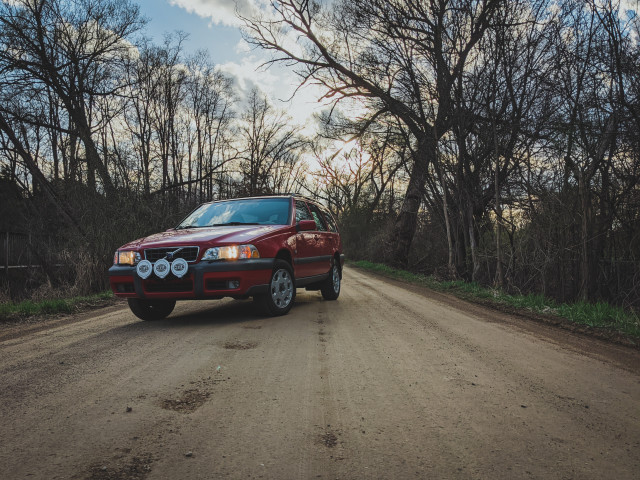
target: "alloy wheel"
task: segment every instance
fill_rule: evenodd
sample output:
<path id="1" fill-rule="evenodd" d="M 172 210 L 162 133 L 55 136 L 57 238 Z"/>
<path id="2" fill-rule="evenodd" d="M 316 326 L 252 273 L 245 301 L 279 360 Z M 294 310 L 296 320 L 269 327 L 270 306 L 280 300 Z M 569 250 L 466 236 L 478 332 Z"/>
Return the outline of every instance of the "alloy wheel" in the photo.
<path id="1" fill-rule="evenodd" d="M 336 293 L 340 292 L 340 273 L 337 265 L 334 265 L 332 271 L 333 269 L 332 277 L 333 275 L 333 288 Z"/>
<path id="2" fill-rule="evenodd" d="M 288 271 L 284 269 L 279 269 L 272 276 L 270 287 L 270 291 L 274 304 L 279 308 L 286 308 L 292 300 L 293 294 L 293 283 L 290 275 Z"/>

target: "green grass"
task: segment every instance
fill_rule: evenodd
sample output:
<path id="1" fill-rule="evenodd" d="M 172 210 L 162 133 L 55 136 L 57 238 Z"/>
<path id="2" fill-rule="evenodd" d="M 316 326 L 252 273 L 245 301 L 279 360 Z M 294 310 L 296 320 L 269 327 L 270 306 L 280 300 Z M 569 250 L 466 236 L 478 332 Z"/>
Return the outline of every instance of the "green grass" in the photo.
<path id="1" fill-rule="evenodd" d="M 355 266 L 393 278 L 428 287 L 434 290 L 450 292 L 461 298 L 473 300 L 478 299 L 499 305 L 507 305 L 516 309 L 529 311 L 540 314 L 553 315 L 566 319 L 574 323 L 596 328 L 613 330 L 631 337 L 640 338 L 640 319 L 637 314 L 602 302 L 595 303 L 579 302 L 571 304 L 559 304 L 553 300 L 538 294 L 518 295 L 512 295 L 496 289 L 487 288 L 475 283 L 459 281 L 439 281 L 432 277 L 393 268 L 382 264 L 365 261 L 349 262 Z"/>
<path id="2" fill-rule="evenodd" d="M 385 265 L 364 260 L 351 262 L 352 265 L 362 268 L 394 278 L 420 284 L 431 287 L 434 282 L 432 278 L 422 275 L 413 273 L 403 270 L 396 269 Z"/>
<path id="3" fill-rule="evenodd" d="M 31 300 L 27 300 L 17 303 L 10 302 L 6 303 L 0 303 L 0 321 L 18 318 L 24 318 L 34 316 L 46 315 L 67 314 L 72 313 L 86 307 L 97 306 L 103 305 L 105 301 L 115 298 L 110 290 L 98 294 L 87 296 L 82 296 L 65 299 L 54 299 L 35 302 Z"/>

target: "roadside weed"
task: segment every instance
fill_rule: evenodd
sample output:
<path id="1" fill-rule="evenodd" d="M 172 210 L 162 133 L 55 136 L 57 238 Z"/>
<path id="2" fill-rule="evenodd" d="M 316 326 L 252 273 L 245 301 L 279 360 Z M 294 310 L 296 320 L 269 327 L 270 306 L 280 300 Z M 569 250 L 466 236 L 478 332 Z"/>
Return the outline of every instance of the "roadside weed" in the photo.
<path id="1" fill-rule="evenodd" d="M 351 263 L 355 266 L 393 278 L 428 287 L 434 290 L 450 292 L 463 299 L 481 299 L 490 303 L 506 305 L 518 309 L 546 315 L 554 315 L 568 320 L 574 323 L 596 328 L 609 329 L 633 337 L 640 338 L 640 319 L 637 314 L 603 302 L 594 303 L 580 302 L 569 304 L 559 304 L 552 299 L 539 294 L 516 295 L 510 294 L 498 289 L 486 288 L 475 282 L 453 281 L 440 281 L 430 276 L 421 275 L 375 263 L 367 261 L 357 261 Z"/>
<path id="2" fill-rule="evenodd" d="M 10 302 L 0 303 L 0 322 L 16 318 L 23 318 L 38 315 L 44 315 L 67 314 L 75 312 L 85 306 L 99 305 L 114 298 L 110 290 L 95 295 L 76 297 L 65 299 L 52 299 L 35 302 L 31 300 L 27 300 L 16 303 Z"/>

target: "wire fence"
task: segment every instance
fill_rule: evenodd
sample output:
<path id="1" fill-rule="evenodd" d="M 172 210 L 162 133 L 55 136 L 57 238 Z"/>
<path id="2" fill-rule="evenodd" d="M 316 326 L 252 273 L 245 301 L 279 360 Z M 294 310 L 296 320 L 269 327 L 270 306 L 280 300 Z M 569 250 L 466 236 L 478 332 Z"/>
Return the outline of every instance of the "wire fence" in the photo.
<path id="1" fill-rule="evenodd" d="M 37 236 L 27 233 L 7 232 L 0 232 L 0 269 L 7 277 L 12 270 L 16 270 L 42 267 L 42 263 L 46 262 L 51 266 L 56 266 L 59 262 L 54 253 L 54 241 L 53 237 L 47 237 Z"/>

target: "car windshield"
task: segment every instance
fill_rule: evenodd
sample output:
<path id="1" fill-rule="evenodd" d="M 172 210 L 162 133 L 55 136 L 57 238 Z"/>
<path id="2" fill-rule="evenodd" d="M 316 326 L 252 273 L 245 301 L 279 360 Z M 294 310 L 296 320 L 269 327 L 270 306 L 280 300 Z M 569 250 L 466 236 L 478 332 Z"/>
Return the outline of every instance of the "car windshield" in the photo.
<path id="1" fill-rule="evenodd" d="M 290 202 L 289 198 L 257 198 L 251 199 L 224 201 L 202 205 L 188 216 L 178 225 L 177 229 L 234 225 L 286 225 L 289 221 L 289 212 Z"/>

